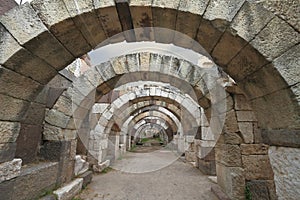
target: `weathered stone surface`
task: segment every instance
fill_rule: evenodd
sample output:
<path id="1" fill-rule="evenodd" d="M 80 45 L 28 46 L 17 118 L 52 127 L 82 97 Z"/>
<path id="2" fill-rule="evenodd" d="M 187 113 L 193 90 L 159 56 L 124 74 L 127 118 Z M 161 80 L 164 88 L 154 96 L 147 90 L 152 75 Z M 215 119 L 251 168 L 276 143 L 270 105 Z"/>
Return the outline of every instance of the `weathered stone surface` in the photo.
<path id="1" fill-rule="evenodd" d="M 77 134 L 76 135 L 76 130 L 70 129 L 64 129 L 54 126 L 51 125 L 46 123 L 44 126 L 43 139 L 46 140 L 58 141 L 59 140 L 71 140 L 76 138 Z"/>
<path id="2" fill-rule="evenodd" d="M 152 10 L 151 8 L 152 0 L 148 0 L 142 1 L 134 0 L 129 2 L 130 11 L 134 28 L 135 28 L 135 33 L 136 41 L 153 41 L 154 39 L 154 29 L 152 28 L 144 28 L 147 27 L 151 27 L 153 26 L 152 19 Z M 143 29 L 141 28 L 139 27 L 143 27 Z"/>
<path id="3" fill-rule="evenodd" d="M 241 89 L 247 94 L 248 94 L 249 98 L 251 99 L 263 96 L 267 94 L 269 94 L 287 87 L 286 83 L 278 71 L 274 68 L 272 64 L 270 64 L 266 66 L 255 72 L 249 76 L 243 81 L 240 84 Z"/>
<path id="4" fill-rule="evenodd" d="M 254 2 L 245 1 L 245 2 L 237 14 L 234 18 L 230 26 L 232 28 L 236 31 L 237 35 L 238 35 L 248 42 L 254 38 L 261 30 L 274 16 L 271 12 L 265 9 L 261 4 Z"/>
<path id="5" fill-rule="evenodd" d="M 70 183 L 59 189 L 54 191 L 53 193 L 57 195 L 58 200 L 69 200 L 71 199 L 81 191 L 82 187 L 83 180 L 82 178 L 78 178 L 76 179 Z"/>
<path id="6" fill-rule="evenodd" d="M 16 98 L 27 100 L 33 100 L 35 96 L 35 94 L 41 90 L 42 86 L 37 82 L 33 80 L 14 72 L 14 71 L 5 68 L 1 66 L 0 67 L 0 78 L 1 76 L 0 83 L 0 90 L 2 94 L 6 94 Z"/>
<path id="7" fill-rule="evenodd" d="M 204 14 L 204 18 L 210 20 L 219 19 L 223 19 L 230 22 L 238 11 L 244 2 L 246 0 L 237 0 L 239 1 L 233 0 L 228 1 L 224 0 L 211 0 Z"/>
<path id="8" fill-rule="evenodd" d="M 173 43 L 174 33 L 167 30 L 168 29 L 175 30 L 176 22 L 177 9 L 179 5 L 179 0 L 176 0 L 171 2 L 164 0 L 154 0 L 152 3 L 152 11 L 153 23 L 153 27 L 158 27 L 167 28 L 165 29 L 155 29 L 155 41 L 162 43 Z"/>
<path id="9" fill-rule="evenodd" d="M 197 166 L 201 172 L 207 175 L 216 175 L 216 165 L 215 161 L 209 161 L 203 160 L 198 158 L 198 166 Z"/>
<path id="10" fill-rule="evenodd" d="M 268 154 L 268 150 L 269 146 L 264 144 L 241 144 L 241 151 L 242 155 L 266 155 Z"/>
<path id="11" fill-rule="evenodd" d="M 217 164 L 216 167 L 218 184 L 229 197 L 231 199 L 244 200 L 245 198 L 245 194 L 244 192 L 245 188 L 245 184 L 244 171 L 242 168 L 238 167 L 226 167 L 220 164 Z"/>
<path id="12" fill-rule="evenodd" d="M 218 42 L 218 43 L 215 47 L 212 53 L 213 58 L 215 58 L 218 65 L 222 66 L 226 66 L 232 59 L 235 55 L 237 55 L 242 48 L 247 45 L 247 42 L 241 38 L 237 35 L 232 35 L 230 32 L 226 31 Z"/>
<path id="13" fill-rule="evenodd" d="M 82 157 L 83 156 L 77 155 L 76 155 L 75 159 L 75 163 L 74 172 L 75 176 L 85 173 L 89 168 L 89 163 L 85 161 Z"/>
<path id="14" fill-rule="evenodd" d="M 20 159 L 14 159 L 14 160 L 3 163 L 0 164 L 0 183 L 4 181 L 6 181 L 14 178 L 20 175 L 21 166 L 22 164 L 22 160 Z"/>
<path id="15" fill-rule="evenodd" d="M 272 193 L 275 192 L 274 182 L 272 185 L 272 181 L 260 180 L 253 180 L 247 182 L 246 185 L 249 189 L 249 191 L 253 200 L 259 200 L 257 199 L 268 200 L 273 200 L 277 199 L 276 194 Z M 272 186 L 273 184 L 273 188 Z"/>
<path id="16" fill-rule="evenodd" d="M 295 147 L 300 147 L 300 131 L 298 130 L 287 130 L 281 129 L 283 130 L 262 130 L 262 139 L 264 143 L 274 146 L 276 145 L 276 146 Z"/>
<path id="17" fill-rule="evenodd" d="M 266 8 L 271 11 L 275 14 L 279 16 L 293 26 L 299 33 L 300 28 L 300 24 L 299 23 L 300 19 L 298 14 L 296 14 L 300 12 L 299 4 L 298 6 L 297 1 L 292 0 L 288 1 L 281 1 L 265 0 L 267 1 L 262 1 L 262 5 Z"/>
<path id="18" fill-rule="evenodd" d="M 299 33 L 294 30 L 290 25 L 278 17 L 274 17 L 270 22 L 250 43 L 252 45 L 263 55 L 269 60 L 272 60 L 282 54 L 300 41 Z M 276 30 L 276 32 L 273 31 Z"/>
<path id="19" fill-rule="evenodd" d="M 74 106 L 72 100 L 73 99 L 68 98 L 64 96 L 60 96 L 57 100 L 54 106 L 53 105 L 53 109 L 54 109 L 61 112 L 62 113 L 66 114 L 64 115 L 72 116 L 75 104 Z"/>
<path id="20" fill-rule="evenodd" d="M 72 1 L 68 0 L 64 0 L 66 7 L 70 14 L 73 18 L 73 20 L 78 29 L 80 30 L 84 37 L 90 45 L 93 48 L 100 44 L 102 41 L 106 39 L 106 36 L 101 24 L 96 13 L 94 11 L 93 1 L 82 1 L 75 3 Z"/>
<path id="21" fill-rule="evenodd" d="M 10 200 L 12 199 L 14 190 L 13 190 L 15 182 L 15 179 L 14 179 L 0 183 L 0 194 L 1 198 L 6 200 Z"/>
<path id="22" fill-rule="evenodd" d="M 110 163 L 110 160 L 107 160 L 101 163 L 96 164 L 98 165 L 93 165 L 93 171 L 96 172 L 102 172 L 105 168 L 109 167 Z"/>
<path id="23" fill-rule="evenodd" d="M 246 180 L 261 180 L 259 179 L 266 180 L 272 180 L 273 178 L 273 172 L 268 155 L 242 155 L 242 159 L 243 165 L 245 172 L 245 176 Z"/>
<path id="24" fill-rule="evenodd" d="M 16 143 L 3 143 L 5 144 L 0 144 L 0 163 L 1 163 L 5 162 L 10 161 L 14 158 L 16 149 Z"/>
<path id="25" fill-rule="evenodd" d="M 214 22 L 211 22 L 207 20 L 202 19 L 201 22 L 198 32 L 196 40 L 200 43 L 200 45 L 204 47 L 204 48 L 207 52 L 211 52 L 219 39 L 224 31 L 223 27 L 225 26 L 224 23 L 220 22 L 218 20 Z"/>
<path id="26" fill-rule="evenodd" d="M 234 95 L 234 101 L 235 105 L 234 103 L 235 110 L 251 110 L 251 108 L 245 96 L 244 95 L 240 95 L 236 94 L 238 95 Z"/>
<path id="27" fill-rule="evenodd" d="M 237 121 L 236 112 L 233 110 L 230 111 L 226 113 L 225 121 L 223 129 L 226 133 L 234 133 L 238 132 L 238 125 Z"/>
<path id="28" fill-rule="evenodd" d="M 221 163 L 226 166 L 233 167 L 238 167 L 242 166 L 241 153 L 240 147 L 238 145 L 224 144 L 220 144 L 222 145 L 218 145 L 215 149 L 216 155 L 216 159 L 217 163 Z"/>
<path id="29" fill-rule="evenodd" d="M 221 186 L 215 185 L 214 184 L 211 188 L 211 191 L 216 195 L 218 199 L 223 200 L 230 200 L 228 196 L 224 193 L 220 187 Z"/>
<path id="30" fill-rule="evenodd" d="M 181 32 L 179 33 L 175 32 L 174 43 L 175 44 L 181 47 L 191 48 L 194 46 L 194 42 L 196 41 L 192 40 L 196 37 L 197 33 L 200 23 L 201 19 L 201 15 L 203 14 L 205 9 L 208 2 L 207 0 L 205 1 L 188 1 L 184 0 L 186 1 L 180 1 L 178 9 L 178 12 L 176 22 L 176 31 Z M 190 19 L 192 23 L 186 23 L 186 19 Z"/>
<path id="31" fill-rule="evenodd" d="M 300 82 L 300 72 L 299 68 L 300 62 L 300 44 L 298 44 L 287 51 L 279 57 L 274 60 L 273 63 L 274 66 L 287 83 L 289 85 L 293 85 L 299 82 Z"/>
<path id="32" fill-rule="evenodd" d="M 31 3 L 32 7 L 37 11 L 39 17 L 50 30 L 53 35 L 67 48 L 69 52 L 71 52 L 74 57 L 78 57 L 89 51 L 91 48 L 81 33 L 77 28 L 68 11 L 63 1 L 49 1 L 51 0 L 44 1 L 38 0 L 40 1 L 35 1 Z"/>
<path id="33" fill-rule="evenodd" d="M 38 163 L 40 164 L 35 164 L 22 168 L 20 176 L 17 178 L 14 187 L 14 192 L 12 200 L 13 199 L 18 199 L 22 200 L 33 199 L 37 198 L 43 193 L 46 191 L 54 189 L 56 183 L 58 168 L 58 163 Z"/>
<path id="34" fill-rule="evenodd" d="M 242 135 L 243 139 L 245 143 L 253 143 L 254 141 L 254 130 L 253 123 L 251 122 L 239 122 L 238 125 L 240 131 Z"/>
<path id="35" fill-rule="evenodd" d="M 56 196 L 54 194 L 51 194 L 44 196 L 38 199 L 41 200 L 56 200 Z"/>
<path id="36" fill-rule="evenodd" d="M 27 109 L 29 105 L 29 102 L 18 99 L 8 96 L 0 94 L 0 100 L 1 104 L 0 117 L 1 120 L 14 121 L 18 121 L 22 120 Z"/>
<path id="37" fill-rule="evenodd" d="M 79 176 L 79 178 L 83 178 L 83 182 L 82 187 L 85 188 L 92 180 L 93 175 L 92 171 L 88 171 L 84 173 Z"/>
<path id="38" fill-rule="evenodd" d="M 1 23 L 0 25 L 0 39 L 1 43 L 0 48 L 0 63 L 3 64 L 12 57 L 13 57 L 14 54 L 21 50 L 21 47 L 8 31 L 5 28 Z M 7 48 L 9 46 L 12 48 Z"/>
<path id="39" fill-rule="evenodd" d="M 20 132 L 16 142 L 17 142 L 16 156 L 17 158 L 21 158 L 23 160 L 23 164 L 27 164 L 31 162 L 33 162 L 37 160 L 37 155 L 41 141 L 42 137 L 42 131 L 43 129 L 41 125 L 33 125 L 23 124 L 22 123 Z"/>
<path id="40" fill-rule="evenodd" d="M 102 25 L 104 31 L 108 37 L 111 37 L 117 34 L 119 35 L 117 36 L 119 37 L 110 38 L 109 43 L 119 42 L 124 40 L 124 36 L 123 34 L 118 34 L 120 33 L 122 32 L 122 28 L 121 24 L 119 20 L 118 13 L 115 4 L 116 3 L 112 0 L 103 1 L 99 0 L 95 0 L 94 3 L 95 8 L 98 16 Z"/>
<path id="41" fill-rule="evenodd" d="M 271 94 L 265 96 L 260 98 L 254 99 L 251 102 L 252 106 L 255 111 L 261 127 L 267 127 L 270 129 L 286 129 L 286 127 L 295 127 L 295 128 L 299 127 L 299 114 L 295 112 L 295 101 L 291 101 L 291 92 L 288 88 L 284 90 L 280 90 Z"/>
<path id="42" fill-rule="evenodd" d="M 299 158 L 300 152 L 299 148 L 290 148 L 271 146 L 269 149 L 269 154 L 270 160 L 274 173 L 274 179 L 276 187 L 276 193 L 279 199 L 297 199 L 300 195 L 300 190 L 299 192 L 300 184 L 300 173 L 299 175 L 300 167 Z"/>
<path id="43" fill-rule="evenodd" d="M 20 129 L 20 123 L 16 122 L 6 122 L 2 121 L 1 123 L 0 121 L 0 131 L 1 135 L 0 142 L 1 143 L 15 142 L 18 136 Z"/>
<path id="44" fill-rule="evenodd" d="M 43 59 L 53 67 L 59 70 L 65 65 L 65 62 L 70 62 L 73 58 L 71 55 L 50 33 L 29 4 L 24 4 L 24 5 L 16 7 L 9 12 L 0 19 L 1 23 L 9 30 L 19 43 L 34 54 Z M 13 17 L 18 14 L 24 16 L 20 18 Z"/>
<path id="45" fill-rule="evenodd" d="M 22 122 L 25 124 L 40 125 L 43 123 L 45 116 L 45 105 L 43 104 L 32 102 L 31 103 L 25 114 L 24 119 Z"/>
<path id="46" fill-rule="evenodd" d="M 255 48 L 248 44 L 247 46 L 242 49 L 236 57 L 234 57 L 224 70 L 226 72 L 237 82 L 243 81 L 246 77 L 256 71 L 264 65 L 267 64 L 267 61 Z"/>
<path id="47" fill-rule="evenodd" d="M 53 109 L 49 110 L 48 109 L 46 110 L 45 121 L 48 123 L 57 127 L 64 128 L 66 128 L 70 120 L 70 116 L 68 116 L 61 112 L 57 110 Z"/>
<path id="48" fill-rule="evenodd" d="M 251 111 L 236 111 L 237 116 L 237 120 L 240 122 L 242 121 L 246 122 L 244 121 L 248 122 L 257 121 L 255 117 L 253 112 Z"/>

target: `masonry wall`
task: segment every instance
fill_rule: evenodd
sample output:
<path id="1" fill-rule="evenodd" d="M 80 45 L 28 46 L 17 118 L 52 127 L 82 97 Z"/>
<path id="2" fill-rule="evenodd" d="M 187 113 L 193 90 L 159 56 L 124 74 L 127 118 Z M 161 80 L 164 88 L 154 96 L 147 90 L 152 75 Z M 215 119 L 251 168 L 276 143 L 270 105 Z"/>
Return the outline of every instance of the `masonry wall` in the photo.
<path id="1" fill-rule="evenodd" d="M 12 8 L 18 4 L 13 0 L 0 0 L 0 15 L 4 14 L 4 13 Z"/>

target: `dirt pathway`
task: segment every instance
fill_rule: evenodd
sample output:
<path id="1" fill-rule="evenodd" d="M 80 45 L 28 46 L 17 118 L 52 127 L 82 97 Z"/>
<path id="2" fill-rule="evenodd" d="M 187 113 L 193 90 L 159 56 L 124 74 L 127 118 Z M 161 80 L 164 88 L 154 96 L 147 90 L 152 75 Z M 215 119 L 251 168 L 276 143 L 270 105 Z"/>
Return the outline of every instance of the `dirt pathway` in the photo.
<path id="1" fill-rule="evenodd" d="M 107 173 L 95 175 L 92 182 L 77 198 L 87 200 L 218 200 L 211 192 L 210 189 L 213 184 L 210 180 L 197 169 L 179 159 L 170 165 L 162 169 L 147 173 L 141 173 L 137 174 L 133 173 L 127 173 L 116 170 L 112 170 Z M 125 159 L 132 159 L 132 157 L 122 159 L 123 163 Z M 137 155 L 141 155 L 141 153 L 137 153 Z"/>

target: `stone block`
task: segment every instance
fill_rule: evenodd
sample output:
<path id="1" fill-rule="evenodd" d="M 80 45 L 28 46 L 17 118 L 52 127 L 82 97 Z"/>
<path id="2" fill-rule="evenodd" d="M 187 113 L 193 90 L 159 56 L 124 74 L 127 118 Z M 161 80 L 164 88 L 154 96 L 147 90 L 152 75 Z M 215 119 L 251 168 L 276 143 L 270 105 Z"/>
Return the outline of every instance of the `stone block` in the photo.
<path id="1" fill-rule="evenodd" d="M 156 0 L 152 2 L 152 9 L 153 27 L 158 27 L 167 28 L 165 29 L 155 29 L 154 33 L 155 35 L 155 41 L 162 43 L 173 43 L 174 33 L 167 30 L 168 29 L 175 30 L 176 22 L 177 9 L 179 5 L 179 0 L 176 0 L 171 2 L 164 0 Z"/>
<path id="2" fill-rule="evenodd" d="M 224 0 L 214 0 L 210 1 L 208 6 L 204 15 L 204 18 L 210 20 L 218 19 L 222 19 L 230 22 L 236 14 L 240 9 L 244 2 L 244 0 L 237 0 L 239 1 L 232 0 L 228 1 Z"/>
<path id="3" fill-rule="evenodd" d="M 26 49 L 22 47 L 21 47 L 18 52 L 17 52 L 11 57 L 3 63 L 2 64 L 3 66 L 12 70 L 20 74 L 30 78 L 34 80 L 43 85 L 47 84 L 57 73 L 57 71 L 51 66 L 43 60 L 40 58 L 34 55 Z"/>
<path id="4" fill-rule="evenodd" d="M 263 180 L 253 180 L 251 181 L 247 181 L 246 185 L 249 189 L 249 191 L 253 200 L 272 200 L 277 199 L 276 196 L 277 195 L 273 193 L 275 188 L 275 185 L 274 188 L 270 187 L 271 186 L 273 181 Z"/>
<path id="5" fill-rule="evenodd" d="M 95 10 L 99 18 L 102 25 L 104 31 L 108 37 L 112 37 L 118 33 L 118 37 L 110 38 L 110 43 L 119 42 L 124 40 L 124 35 L 119 33 L 123 32 L 122 31 L 122 27 L 119 18 L 117 10 L 115 4 L 116 3 L 112 0 L 107 1 L 95 0 L 94 2 Z"/>
<path id="6" fill-rule="evenodd" d="M 245 192 L 244 194 L 245 188 L 245 184 L 244 171 L 242 168 L 238 167 L 226 167 L 220 164 L 217 164 L 216 166 L 217 178 L 218 184 L 222 189 L 228 196 L 231 199 L 240 200 L 244 200 L 245 198 Z"/>
<path id="7" fill-rule="evenodd" d="M 58 189 L 53 192 L 57 197 L 58 200 L 69 200 L 73 198 L 75 196 L 81 191 L 83 182 L 83 178 L 78 178 L 73 181 L 69 183 L 63 187 Z"/>
<path id="8" fill-rule="evenodd" d="M 59 111 L 55 109 L 47 109 L 46 112 L 45 117 L 45 121 L 50 124 L 54 126 L 62 128 L 66 128 L 70 120 L 70 116 L 67 116 L 66 114 Z"/>
<path id="9" fill-rule="evenodd" d="M 198 166 L 197 166 L 201 172 L 205 174 L 206 175 L 216 175 L 216 165 L 215 161 L 209 161 L 203 160 L 198 158 Z"/>
<path id="10" fill-rule="evenodd" d="M 0 183 L 2 183 L 4 181 L 10 180 L 20 175 L 21 170 L 22 160 L 20 159 L 14 159 L 11 161 L 5 162 L 0 164 Z"/>
<path id="11" fill-rule="evenodd" d="M 5 144 L 0 144 L 0 163 L 1 163 L 13 160 L 15 155 L 16 147 L 16 143 L 3 143 Z"/>
<path id="12" fill-rule="evenodd" d="M 240 94 L 236 94 L 235 96 L 234 94 L 234 106 L 235 110 L 251 110 L 251 108 L 248 102 L 248 101 L 245 96 Z"/>
<path id="13" fill-rule="evenodd" d="M 0 183 L 0 195 L 3 200 L 12 200 L 14 190 L 13 190 L 15 182 L 15 179 L 14 179 Z"/>
<path id="14" fill-rule="evenodd" d="M 247 94 L 249 99 L 252 99 L 260 97 L 277 91 L 286 88 L 287 86 L 286 82 L 284 80 L 281 75 L 277 70 L 272 64 L 269 64 L 260 69 L 249 76 L 243 81 L 240 84 L 240 88 Z"/>
<path id="15" fill-rule="evenodd" d="M 96 13 L 94 10 L 93 1 L 81 1 L 75 4 L 73 1 L 65 0 L 64 0 L 66 7 L 73 18 L 73 20 L 78 29 L 80 30 L 84 37 L 90 45 L 93 48 L 100 44 L 100 43 L 106 39 L 106 36 L 101 24 Z M 78 11 L 80 11 L 81 15 L 78 15 Z"/>
<path id="16" fill-rule="evenodd" d="M 27 164 L 29 163 L 37 160 L 37 155 L 41 141 L 42 137 L 42 133 L 43 129 L 41 125 L 31 125 L 23 124 L 22 123 L 20 132 L 16 142 L 17 142 L 17 146 L 15 156 L 22 159 L 23 160 L 23 164 Z"/>
<path id="17" fill-rule="evenodd" d="M 243 139 L 245 143 L 253 143 L 254 141 L 254 130 L 253 123 L 251 122 L 238 122 L 238 126 L 243 138 Z"/>
<path id="18" fill-rule="evenodd" d="M 295 101 L 292 100 L 291 96 L 293 96 L 290 89 L 283 89 L 265 96 L 261 97 L 251 100 L 251 103 L 256 115 L 260 122 L 260 127 L 268 127 L 268 129 L 283 129 L 286 127 L 299 127 L 299 114 L 295 110 Z"/>
<path id="19" fill-rule="evenodd" d="M 0 144 L 4 143 L 15 142 L 18 136 L 20 129 L 20 123 L 16 122 L 8 122 L 0 121 L 0 134 L 1 132 Z"/>
<path id="20" fill-rule="evenodd" d="M 242 166 L 241 151 L 239 146 L 237 145 L 225 144 L 220 145 L 216 146 L 215 150 L 216 154 L 216 161 L 217 163 L 221 163 L 226 166 L 231 167 L 240 167 Z"/>
<path id="21" fill-rule="evenodd" d="M 233 110 L 230 111 L 226 113 L 224 126 L 223 128 L 224 132 L 229 133 L 237 133 L 239 129 L 238 130 L 238 125 L 237 120 L 238 120 L 236 116 L 236 112 Z"/>
<path id="22" fill-rule="evenodd" d="M 27 166 L 22 168 L 20 176 L 15 181 L 13 199 L 24 200 L 37 198 L 45 192 L 51 190 L 56 186 L 56 182 L 58 169 L 58 163 L 37 163 L 39 164 L 35 164 Z"/>
<path id="23" fill-rule="evenodd" d="M 84 160 L 80 155 L 76 155 L 75 159 L 75 163 L 74 172 L 75 176 L 85 173 L 87 170 L 88 172 L 89 167 L 89 163 Z"/>
<path id="24" fill-rule="evenodd" d="M 209 20 L 202 19 L 201 22 L 198 32 L 196 40 L 198 41 L 200 45 L 202 45 L 204 49 L 208 52 L 211 52 L 215 46 L 217 42 L 222 35 L 224 31 L 224 25 L 225 27 L 227 23 L 220 20 L 216 20 L 212 22 L 208 21 Z"/>
<path id="25" fill-rule="evenodd" d="M 300 82 L 300 72 L 298 68 L 299 67 L 300 59 L 300 44 L 298 44 L 287 51 L 279 57 L 274 60 L 273 63 L 274 66 L 278 71 L 287 83 L 289 85 L 293 85 Z"/>
<path id="26" fill-rule="evenodd" d="M 110 160 L 107 160 L 101 163 L 96 164 L 98 165 L 93 165 L 93 171 L 96 172 L 101 172 L 106 168 L 110 166 Z"/>
<path id="27" fill-rule="evenodd" d="M 241 147 L 241 151 L 242 155 L 266 155 L 268 154 L 268 150 L 269 146 L 264 144 L 241 144 L 240 147 Z"/>
<path id="28" fill-rule="evenodd" d="M 35 96 L 35 94 L 41 90 L 42 86 L 37 82 L 31 79 L 21 75 L 9 69 L 3 68 L 5 67 L 0 66 L 0 78 L 1 76 L 0 83 L 0 90 L 2 94 L 6 94 L 13 97 L 20 99 L 27 100 L 34 100 Z"/>
<path id="29" fill-rule="evenodd" d="M 245 172 L 245 176 L 246 180 L 272 180 L 273 178 L 273 172 L 268 155 L 242 155 L 242 161 L 244 168 Z"/>
<path id="30" fill-rule="evenodd" d="M 45 118 L 45 112 L 46 106 L 43 104 L 32 102 L 31 103 L 25 114 L 24 118 L 25 119 L 21 122 L 25 124 L 40 125 L 42 124 Z"/>
<path id="31" fill-rule="evenodd" d="M 247 42 L 241 38 L 237 35 L 232 35 L 229 31 L 225 31 L 220 40 L 219 40 L 212 53 L 213 58 L 215 58 L 218 65 L 222 66 L 226 66 L 232 59 L 234 57 L 238 54 L 243 47 L 247 45 Z"/>
<path id="32" fill-rule="evenodd" d="M 26 107 L 27 109 L 30 103 L 29 102 L 18 99 L 8 96 L 0 94 L 1 109 L 0 112 L 0 119 L 6 121 L 20 121 L 23 119 L 26 112 Z"/>
<path id="33" fill-rule="evenodd" d="M 64 129 L 45 123 L 44 128 L 43 135 L 43 139 L 45 140 L 54 141 L 65 140 L 74 139 L 76 136 L 76 131 L 72 130 Z"/>
<path id="34" fill-rule="evenodd" d="M 181 47 L 185 48 L 189 48 L 191 49 L 195 44 L 194 38 L 196 37 L 199 25 L 200 25 L 201 20 L 201 16 L 196 14 L 199 14 L 197 13 L 191 13 L 194 12 L 201 12 L 202 14 L 202 10 L 201 6 L 206 3 L 205 2 L 199 1 L 180 1 L 176 22 L 176 31 L 174 35 L 174 44 Z M 187 18 L 191 20 L 191 23 L 186 23 Z"/>
<path id="35" fill-rule="evenodd" d="M 211 188 L 211 191 L 216 195 L 219 200 L 230 200 L 228 196 L 224 193 L 220 187 L 221 186 L 215 185 L 214 184 Z"/>
<path id="36" fill-rule="evenodd" d="M 264 65 L 268 63 L 266 59 L 255 49 L 250 45 L 249 44 L 241 50 L 238 55 L 236 55 L 224 69 L 224 71 L 230 75 L 236 82 L 240 82 L 244 80 L 245 78 L 246 77 L 259 69 Z"/>
<path id="37" fill-rule="evenodd" d="M 88 171 L 84 173 L 79 176 L 79 178 L 83 178 L 83 182 L 82 187 L 85 188 L 92 180 L 93 175 L 92 171 Z"/>
<path id="38" fill-rule="evenodd" d="M 282 54 L 300 41 L 299 33 L 293 29 L 290 25 L 280 18 L 276 16 L 268 24 L 250 43 L 255 48 L 270 61 L 274 59 Z M 276 30 L 276 32 L 273 31 Z"/>
<path id="39" fill-rule="evenodd" d="M 63 46 L 67 48 L 69 52 L 71 52 L 74 57 L 78 57 L 88 52 L 91 48 L 85 39 L 80 31 L 76 26 L 69 13 L 65 5 L 64 1 L 45 1 L 39 0 L 31 3 L 32 7 L 37 11 L 39 17 L 55 37 L 61 42 Z"/>
<path id="40" fill-rule="evenodd" d="M 71 54 L 55 39 L 42 22 L 38 17 L 36 13 L 33 9 L 29 4 L 24 4 L 24 5 L 16 7 L 9 12 L 5 15 L 1 17 L 0 21 L 10 32 L 14 36 L 18 42 L 31 52 L 36 55 L 42 59 L 46 60 L 49 64 L 58 70 L 62 69 L 66 62 L 70 62 L 73 58 Z M 22 14 L 22 18 L 18 19 L 13 16 Z"/>
<path id="41" fill-rule="evenodd" d="M 54 88 L 50 87 L 47 91 L 46 98 L 46 107 L 49 108 L 53 108 L 54 105 L 59 97 L 63 94 L 64 88 Z"/>
<path id="42" fill-rule="evenodd" d="M 299 173 L 299 156 L 300 152 L 299 148 L 292 148 L 272 146 L 269 149 L 269 156 L 270 160 L 274 173 L 274 179 L 276 186 L 276 193 L 279 199 L 296 199 L 300 196 L 299 185 L 300 176 Z"/>
<path id="43" fill-rule="evenodd" d="M 253 112 L 251 111 L 236 111 L 237 116 L 237 120 L 240 122 L 250 122 L 257 121 L 256 117 L 255 117 Z"/>
<path id="44" fill-rule="evenodd" d="M 60 96 L 57 100 L 53 107 L 53 109 L 54 109 L 60 112 L 66 114 L 64 115 L 72 116 L 75 104 L 74 106 L 72 100 L 73 99 L 68 98 L 64 96 Z"/>
<path id="45" fill-rule="evenodd" d="M 264 27 L 274 16 L 271 12 L 265 9 L 261 4 L 252 2 L 245 1 L 245 2 L 237 14 L 234 18 L 230 26 L 230 28 L 234 29 L 234 30 L 239 37 L 241 37 L 246 41 L 250 42 L 249 41 L 253 39 Z"/>

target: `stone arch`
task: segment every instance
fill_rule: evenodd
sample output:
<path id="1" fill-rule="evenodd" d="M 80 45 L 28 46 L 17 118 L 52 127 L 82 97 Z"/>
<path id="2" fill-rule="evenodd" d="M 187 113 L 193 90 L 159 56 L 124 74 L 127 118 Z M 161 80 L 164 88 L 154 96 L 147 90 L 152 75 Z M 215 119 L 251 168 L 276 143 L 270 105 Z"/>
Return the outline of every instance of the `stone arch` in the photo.
<path id="1" fill-rule="evenodd" d="M 229 7 L 231 2 L 219 0 L 205 2 L 183 1 L 175 1 L 171 3 L 163 1 L 146 2 L 134 1 L 130 2 L 129 8 L 132 17 L 133 27 L 146 26 L 153 26 L 164 27 L 177 30 L 193 37 L 207 50 L 221 67 L 232 77 L 245 92 L 252 105 L 264 134 L 268 143 L 275 145 L 279 145 L 299 147 L 299 140 L 288 142 L 282 137 L 279 141 L 273 140 L 274 135 L 284 136 L 287 132 L 295 136 L 299 133 L 299 84 L 297 62 L 299 51 L 299 27 L 297 17 L 292 15 L 297 12 L 297 6 L 292 6 L 291 12 L 287 12 L 285 8 L 293 5 L 292 1 L 256 3 L 242 0 Z M 6 81 L 1 86 L 0 100 L 6 109 L 1 111 L 1 120 L 5 121 L 14 126 L 18 127 L 24 116 L 32 98 L 36 96 L 42 85 L 46 83 L 61 69 L 76 57 L 89 51 L 95 43 L 100 42 L 106 37 L 122 31 L 122 27 L 128 27 L 124 21 L 120 22 L 117 16 L 121 11 L 113 1 L 106 2 L 92 1 L 79 4 L 79 11 L 66 1 L 35 1 L 31 5 L 27 4 L 10 12 L 1 18 L 1 33 L 1 63 L 3 73 L 7 75 L 8 80 L 23 80 L 27 82 L 26 87 L 15 81 Z M 152 21 L 141 22 L 141 12 L 147 14 Z M 194 23 L 185 23 L 185 18 L 194 18 Z M 162 12 L 166 16 L 163 21 L 158 17 Z M 28 92 L 24 93 L 17 90 L 6 90 L 11 87 Z M 43 51 L 44 46 L 51 47 L 52 51 Z M 83 30 L 82 24 L 86 24 L 89 29 Z M 88 33 L 92 30 L 99 34 L 93 35 Z M 20 32 L 25 25 L 27 32 Z M 52 16 L 53 10 L 58 15 Z M 251 19 L 246 18 L 251 12 Z M 89 22 L 94 20 L 98 25 Z M 222 51 L 227 47 L 227 51 Z M 108 21 L 104 22 L 105 17 Z"/>

